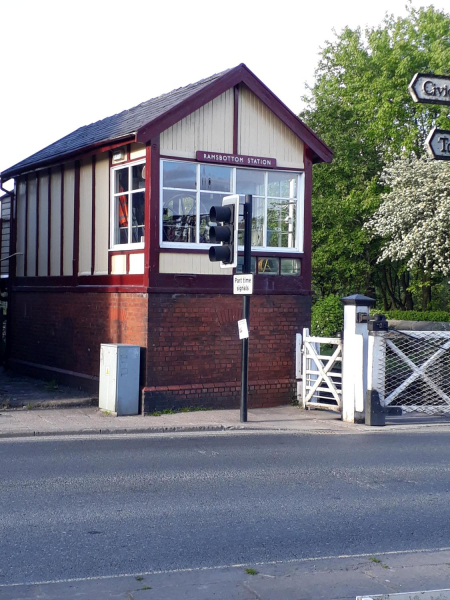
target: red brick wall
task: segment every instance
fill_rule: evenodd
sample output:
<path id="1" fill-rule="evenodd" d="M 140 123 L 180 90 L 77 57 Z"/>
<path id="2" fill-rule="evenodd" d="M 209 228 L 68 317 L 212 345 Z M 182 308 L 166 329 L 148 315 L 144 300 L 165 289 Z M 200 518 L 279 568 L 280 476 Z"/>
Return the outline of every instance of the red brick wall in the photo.
<path id="1" fill-rule="evenodd" d="M 135 344 L 145 348 L 147 343 L 147 320 L 148 302 L 146 294 L 116 293 L 105 293 L 15 292 L 12 297 L 11 348 L 11 358 L 56 368 L 95 377 L 99 375 L 100 343 L 124 343 Z"/>
<path id="2" fill-rule="evenodd" d="M 100 343 L 129 343 L 141 346 L 141 381 L 145 411 L 186 406 L 237 407 L 240 401 L 241 351 L 242 344 L 238 337 L 237 321 L 242 316 L 242 297 L 193 294 L 159 294 L 43 292 L 14 292 L 13 297 L 11 331 L 11 358 L 98 378 Z M 251 300 L 250 331 L 249 406 L 269 406 L 292 402 L 295 391 L 295 334 L 310 324 L 310 296 L 272 296 L 253 296 Z M 48 372 L 57 379 L 65 378 Z"/>
<path id="3" fill-rule="evenodd" d="M 234 407 L 239 406 L 241 369 L 241 342 L 238 337 L 237 321 L 242 316 L 242 297 L 207 295 L 181 295 L 157 294 L 149 296 L 149 344 L 147 354 L 147 386 L 144 392 L 144 403 L 146 412 L 163 408 L 191 405 Z M 269 406 L 291 402 L 295 392 L 295 334 L 310 324 L 310 296 L 272 296 L 253 296 L 251 300 L 250 327 L 249 406 Z"/>

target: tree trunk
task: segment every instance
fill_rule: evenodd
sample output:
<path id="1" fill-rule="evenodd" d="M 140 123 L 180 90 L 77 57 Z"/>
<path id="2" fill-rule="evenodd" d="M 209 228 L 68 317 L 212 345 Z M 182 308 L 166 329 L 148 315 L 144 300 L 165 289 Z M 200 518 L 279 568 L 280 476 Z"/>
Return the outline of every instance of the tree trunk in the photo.
<path id="1" fill-rule="evenodd" d="M 428 310 L 429 303 L 431 302 L 431 278 L 429 273 L 423 272 L 422 275 L 422 310 L 424 311 Z"/>

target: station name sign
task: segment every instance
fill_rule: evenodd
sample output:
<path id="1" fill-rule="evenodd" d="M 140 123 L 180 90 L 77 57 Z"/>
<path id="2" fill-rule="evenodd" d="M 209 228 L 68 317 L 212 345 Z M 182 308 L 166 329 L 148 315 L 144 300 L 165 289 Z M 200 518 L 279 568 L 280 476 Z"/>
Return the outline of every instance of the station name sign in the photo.
<path id="1" fill-rule="evenodd" d="M 196 156 L 196 160 L 203 162 L 209 162 L 236 166 L 259 167 L 266 168 L 276 168 L 276 159 L 272 158 L 222 153 L 201 151 L 197 151 Z"/>
<path id="2" fill-rule="evenodd" d="M 414 101 L 420 103 L 443 104 L 450 105 L 450 77 L 438 75 L 428 74 L 416 73 L 410 83 L 408 89 Z"/>

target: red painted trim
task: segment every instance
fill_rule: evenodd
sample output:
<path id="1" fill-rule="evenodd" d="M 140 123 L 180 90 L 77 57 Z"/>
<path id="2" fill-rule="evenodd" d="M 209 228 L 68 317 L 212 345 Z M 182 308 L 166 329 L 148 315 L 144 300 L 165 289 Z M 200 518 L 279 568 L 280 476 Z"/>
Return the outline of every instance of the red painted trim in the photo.
<path id="1" fill-rule="evenodd" d="M 304 206 L 304 258 L 301 265 L 305 288 L 311 289 L 311 278 L 312 242 L 312 161 L 309 150 L 305 154 L 305 183 Z"/>
<path id="2" fill-rule="evenodd" d="M 73 160 L 79 160 L 84 158 L 88 158 L 94 153 L 103 152 L 122 146 L 126 145 L 127 142 L 135 142 L 136 140 L 134 134 L 125 136 L 121 141 L 110 143 L 106 140 L 79 149 L 68 153 L 64 153 L 53 157 L 50 159 L 40 161 L 35 163 L 31 163 L 18 170 L 7 170 L 2 172 L 3 180 L 1 181 L 5 182 L 18 175 L 25 175 L 38 169 L 46 168 L 50 166 L 56 166 L 63 162 L 67 162 Z"/>
<path id="3" fill-rule="evenodd" d="M 119 147 L 124 146 L 126 145 L 128 141 L 135 141 L 135 137 L 134 135 L 132 136 L 128 136 L 121 141 L 119 142 L 115 142 L 108 144 L 102 143 L 105 145 L 101 145 L 99 149 L 101 151 L 99 152 L 104 152 L 112 150 Z"/>
<path id="4" fill-rule="evenodd" d="M 195 158 L 190 158 L 168 155 L 160 155 L 160 159 L 173 160 L 183 162 L 197 163 L 198 162 L 202 163 L 202 161 L 199 161 Z M 278 166 L 271 170 L 278 171 L 285 171 L 297 173 L 303 173 L 305 169 L 301 168 L 281 167 Z M 266 167 L 258 167 L 246 166 L 230 164 L 225 166 L 233 167 L 251 169 L 255 169 L 268 168 Z M 225 164 L 223 163 L 217 163 L 220 164 Z"/>
<path id="5" fill-rule="evenodd" d="M 111 248 L 111 221 L 112 217 L 111 212 L 112 197 L 111 182 L 112 174 L 111 176 L 112 162 L 112 155 L 110 152 L 109 157 L 109 166 L 108 189 L 108 249 Z M 109 254 L 108 259 L 108 274 L 111 274 L 111 258 Z"/>
<path id="6" fill-rule="evenodd" d="M 51 270 L 51 263 L 50 259 L 51 253 L 51 175 L 51 168 L 49 168 L 47 172 L 48 178 L 48 200 L 47 198 L 48 204 L 48 241 L 47 248 L 48 252 L 47 261 L 47 276 L 50 276 Z"/>
<path id="7" fill-rule="evenodd" d="M 149 264 L 150 268 L 149 277 L 149 284 L 153 278 L 159 271 L 159 257 L 160 249 L 159 245 L 160 223 L 160 141 L 159 134 L 152 139 L 150 154 L 150 200 L 149 205 L 150 209 L 149 220 L 148 220 L 150 232 L 150 243 L 148 247 L 147 254 L 149 254 Z"/>
<path id="8" fill-rule="evenodd" d="M 24 275 L 27 275 L 28 257 L 27 249 L 28 229 L 28 176 L 25 176 L 25 221 L 24 244 Z"/>
<path id="9" fill-rule="evenodd" d="M 213 293 L 229 295 L 233 293 L 232 277 L 225 275 L 206 275 L 184 274 L 156 274 L 153 278 L 152 284 L 149 289 L 149 293 L 181 293 L 198 294 Z M 254 279 L 254 295 L 312 295 L 311 289 L 304 285 L 304 279 L 303 275 L 290 277 L 281 275 L 267 275 L 259 274 Z"/>
<path id="10" fill-rule="evenodd" d="M 109 253 L 111 255 L 135 254 L 140 254 L 145 253 L 145 248 L 140 248 L 142 249 L 134 249 L 114 250 L 110 250 Z"/>
<path id="11" fill-rule="evenodd" d="M 40 217 L 39 213 L 40 195 L 40 176 L 39 172 L 36 172 L 36 244 L 35 267 L 35 272 L 36 276 L 39 276 L 39 232 L 40 234 L 39 225 Z"/>
<path id="12" fill-rule="evenodd" d="M 145 251 L 144 260 L 144 284 L 148 287 L 150 283 L 150 252 L 151 247 L 150 238 L 151 198 L 151 193 L 152 173 L 151 169 L 152 161 L 152 150 L 151 145 L 147 144 L 146 149 L 145 183 L 145 207 L 144 222 L 145 226 L 144 231 L 144 238 L 145 244 L 144 253 Z"/>
<path id="13" fill-rule="evenodd" d="M 63 277 L 64 243 L 64 165 L 62 164 L 60 169 L 61 177 L 61 213 L 60 234 L 60 276 Z"/>
<path id="14" fill-rule="evenodd" d="M 18 277 L 16 283 L 17 287 L 34 287 L 38 286 L 43 287 L 50 286 L 54 287 L 61 286 L 77 286 L 77 281 L 79 286 L 119 286 L 123 285 L 132 286 L 142 286 L 143 282 L 143 274 L 135 274 L 133 275 L 102 275 L 70 276 L 59 277 L 54 276 L 43 279 L 39 277 Z"/>
<path id="15" fill-rule="evenodd" d="M 238 147 L 239 125 L 239 89 L 238 85 L 234 85 L 234 108 L 233 131 L 233 154 L 238 154 Z"/>
<path id="16" fill-rule="evenodd" d="M 72 272 L 73 276 L 77 277 L 79 270 L 79 227 L 80 205 L 80 161 L 75 161 L 75 178 L 74 201 L 74 229 L 73 252 L 73 262 L 72 260 L 73 267 Z"/>
<path id="17" fill-rule="evenodd" d="M 96 182 L 95 178 L 96 166 L 96 157 L 94 154 L 92 157 L 92 231 L 91 236 L 92 234 L 91 243 L 91 275 L 93 275 L 95 270 L 95 236 L 96 232 L 95 227 L 95 199 L 96 201 L 95 192 L 95 186 Z"/>
<path id="18" fill-rule="evenodd" d="M 321 140 L 245 66 L 241 64 L 200 90 L 188 97 L 185 101 L 181 102 L 138 130 L 136 136 L 136 141 L 146 143 L 155 136 L 234 86 L 242 82 L 246 84 L 253 93 L 301 139 L 312 149 L 314 162 L 332 162 L 332 150 Z"/>

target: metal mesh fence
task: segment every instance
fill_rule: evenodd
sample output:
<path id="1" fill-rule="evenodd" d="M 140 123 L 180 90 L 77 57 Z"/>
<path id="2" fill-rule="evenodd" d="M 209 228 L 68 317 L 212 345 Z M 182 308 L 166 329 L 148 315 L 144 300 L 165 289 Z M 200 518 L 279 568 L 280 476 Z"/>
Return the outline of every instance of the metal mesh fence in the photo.
<path id="1" fill-rule="evenodd" d="M 450 413 L 450 332 L 408 331 L 391 331 L 382 335 L 384 343 L 379 359 L 382 363 L 378 371 L 378 386 L 382 403 L 386 406 L 401 407 L 403 412 L 411 412 L 415 411 L 430 414 Z"/>

